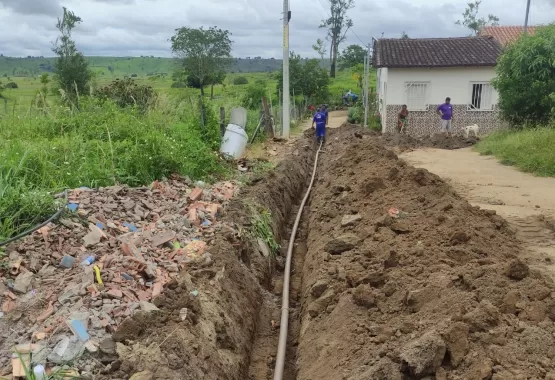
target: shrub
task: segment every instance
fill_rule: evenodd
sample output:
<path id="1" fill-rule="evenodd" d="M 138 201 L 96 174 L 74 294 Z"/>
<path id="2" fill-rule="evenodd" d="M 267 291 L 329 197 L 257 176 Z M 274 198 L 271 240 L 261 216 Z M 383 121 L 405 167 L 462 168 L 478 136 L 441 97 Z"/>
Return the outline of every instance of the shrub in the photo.
<path id="1" fill-rule="evenodd" d="M 257 83 L 249 85 L 246 92 L 243 96 L 241 101 L 241 105 L 247 109 L 256 109 L 260 107 L 262 97 L 267 96 L 267 89 L 264 83 L 257 81 Z"/>
<path id="2" fill-rule="evenodd" d="M 132 74 L 131 75 L 132 78 L 137 78 L 138 76 L 138 75 L 134 73 Z"/>
<path id="3" fill-rule="evenodd" d="M 549 96 L 555 92 L 555 39 L 555 23 L 537 29 L 535 35 L 526 35 L 508 47 L 500 58 L 496 67 L 497 77 L 492 81 L 500 96 L 499 105 L 502 116 L 513 125 L 530 124 L 546 124 L 552 116 L 553 109 L 555 105 L 555 98 Z"/>
<path id="4" fill-rule="evenodd" d="M 17 89 L 18 87 L 18 85 L 14 82 L 8 82 L 5 86 L 6 88 L 11 89 Z"/>
<path id="5" fill-rule="evenodd" d="M 243 76 L 239 76 L 239 77 L 234 78 L 233 83 L 235 85 L 245 85 L 249 83 L 247 78 Z"/>
<path id="6" fill-rule="evenodd" d="M 185 83 L 181 82 L 173 82 L 171 86 L 171 88 L 185 88 L 188 86 Z"/>
<path id="7" fill-rule="evenodd" d="M 123 80 L 117 79 L 107 86 L 96 90 L 95 92 L 95 96 L 102 101 L 109 99 L 111 100 L 121 107 L 127 107 L 134 106 L 144 111 L 154 104 L 157 98 L 157 94 L 151 86 L 141 85 L 137 85 L 130 77 Z"/>
<path id="8" fill-rule="evenodd" d="M 348 116 L 347 118 L 349 123 L 356 124 L 358 124 L 362 122 L 362 118 L 364 117 L 364 110 L 360 107 L 350 107 L 348 110 Z"/>

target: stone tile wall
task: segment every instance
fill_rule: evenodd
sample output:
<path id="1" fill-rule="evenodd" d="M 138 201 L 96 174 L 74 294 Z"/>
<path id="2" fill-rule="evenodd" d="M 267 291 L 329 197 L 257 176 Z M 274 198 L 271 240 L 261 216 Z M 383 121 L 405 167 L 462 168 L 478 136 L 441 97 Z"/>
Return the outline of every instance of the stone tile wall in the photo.
<path id="1" fill-rule="evenodd" d="M 497 108 L 492 111 L 468 111 L 466 105 L 453 105 L 453 122 L 452 127 L 454 133 L 462 133 L 462 129 L 466 126 L 476 124 L 479 126 L 480 135 L 484 135 L 497 130 L 508 128 L 508 124 L 500 120 Z M 441 130 L 440 118 L 436 111 L 436 105 L 430 105 L 429 111 L 409 111 L 408 122 L 406 132 L 413 136 L 417 136 L 430 135 Z M 397 115 L 400 111 L 402 105 L 387 105 L 386 109 L 387 115 L 385 132 L 395 132 L 397 127 Z"/>

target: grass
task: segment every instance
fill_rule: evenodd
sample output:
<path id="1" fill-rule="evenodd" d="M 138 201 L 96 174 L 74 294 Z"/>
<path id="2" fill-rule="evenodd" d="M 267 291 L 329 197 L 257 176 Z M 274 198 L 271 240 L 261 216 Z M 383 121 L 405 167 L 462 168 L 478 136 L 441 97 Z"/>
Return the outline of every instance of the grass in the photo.
<path id="1" fill-rule="evenodd" d="M 270 249 L 270 253 L 275 257 L 278 253 L 280 249 L 280 245 L 275 239 L 272 227 L 272 221 L 271 214 L 267 209 L 262 209 L 258 211 L 252 206 L 252 217 L 251 221 L 252 227 L 252 233 L 255 237 L 260 239 L 267 243 L 267 244 Z"/>
<path id="2" fill-rule="evenodd" d="M 489 155 L 493 155 L 497 158 L 504 164 L 514 166 L 523 171 L 532 173 L 539 176 L 555 176 L 555 129 L 553 126 L 546 128 L 529 129 L 514 131 L 509 131 L 495 132 L 484 139 L 477 145 L 475 149 L 482 154 Z"/>

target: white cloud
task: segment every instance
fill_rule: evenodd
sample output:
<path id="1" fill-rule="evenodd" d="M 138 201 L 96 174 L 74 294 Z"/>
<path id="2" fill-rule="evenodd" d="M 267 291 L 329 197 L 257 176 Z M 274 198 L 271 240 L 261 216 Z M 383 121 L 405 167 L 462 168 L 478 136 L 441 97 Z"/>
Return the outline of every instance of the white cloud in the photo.
<path id="1" fill-rule="evenodd" d="M 16 56 L 38 55 L 51 56 L 51 42 L 56 39 L 55 19 L 62 14 L 62 5 L 67 7 L 83 19 L 83 23 L 76 28 L 74 35 L 77 45 L 86 55 L 148 55 L 171 56 L 170 47 L 168 40 L 179 27 L 217 26 L 231 31 L 235 56 L 282 57 L 282 2 L 265 0 L 136 0 L 0 0 L 0 23 L 3 31 L 0 35 L 0 54 Z M 361 0 L 355 0 L 357 6 L 349 13 L 354 22 L 353 32 L 348 33 L 347 43 L 369 43 L 373 37 L 399 37 L 403 30 L 411 37 L 457 36 L 469 34 L 465 29 L 454 24 L 464 11 L 467 0 L 446 1 L 414 0 L 396 0 L 380 3 Z M 328 17 L 324 6 L 328 0 L 290 0 L 292 13 L 290 32 L 291 49 L 303 55 L 315 56 L 311 46 L 316 39 L 325 37 L 326 31 L 318 27 L 322 19 Z M 509 7 L 504 0 L 484 0 L 481 5 L 481 14 L 486 15 L 490 13 L 497 15 L 506 26 L 523 24 L 526 4 L 525 0 Z M 542 0 L 531 5 L 530 24 L 553 22 L 555 0 Z"/>

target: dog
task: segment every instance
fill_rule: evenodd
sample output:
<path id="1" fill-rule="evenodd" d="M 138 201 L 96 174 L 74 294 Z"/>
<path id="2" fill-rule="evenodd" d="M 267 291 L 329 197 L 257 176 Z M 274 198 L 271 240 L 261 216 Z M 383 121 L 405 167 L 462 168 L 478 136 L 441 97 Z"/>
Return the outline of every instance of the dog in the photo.
<path id="1" fill-rule="evenodd" d="M 477 124 L 472 125 L 468 126 L 467 126 L 463 128 L 464 133 L 466 138 L 470 138 L 469 137 L 470 132 L 474 132 L 473 133 L 476 138 L 478 137 L 479 128 Z"/>

